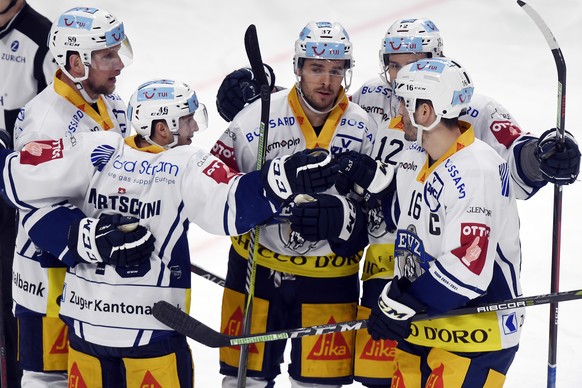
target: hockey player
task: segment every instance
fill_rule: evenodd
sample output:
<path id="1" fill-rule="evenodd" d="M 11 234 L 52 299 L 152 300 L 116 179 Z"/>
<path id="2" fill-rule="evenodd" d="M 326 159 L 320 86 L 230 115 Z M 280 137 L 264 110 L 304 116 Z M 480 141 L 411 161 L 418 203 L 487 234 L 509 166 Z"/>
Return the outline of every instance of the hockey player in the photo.
<path id="1" fill-rule="evenodd" d="M 43 248 L 57 256 L 74 255 L 80 262 L 67 272 L 60 313 L 69 326 L 69 385 L 114 387 L 151 385 L 169 387 L 187 387 L 193 384 L 192 361 L 186 338 L 170 330 L 154 318 L 150 311 L 154 301 L 166 300 L 188 311 L 190 303 L 190 259 L 187 239 L 188 225 L 193 222 L 214 234 L 242 234 L 259 223 L 270 220 L 282 200 L 276 195 L 277 187 L 270 187 L 268 181 L 276 167 L 285 172 L 277 182 L 302 192 L 325 189 L 333 185 L 333 173 L 322 187 L 313 186 L 313 174 L 320 175 L 329 168 L 331 158 L 321 154 L 299 153 L 291 157 L 275 159 L 260 171 L 243 175 L 230 170 L 225 164 L 199 148 L 179 145 L 190 144 L 192 135 L 203 120 L 196 120 L 196 114 L 202 111 L 194 92 L 184 83 L 165 80 L 143 83 L 132 96 L 128 110 L 131 121 L 138 135 L 124 140 L 117 134 L 108 132 L 78 133 L 55 140 L 40 140 L 27 144 L 19 154 L 4 152 L 0 160 L 2 169 L 2 187 L 12 205 L 45 212 L 44 216 L 35 218 L 30 232 L 51 225 L 52 209 L 60 212 L 58 204 L 64 201 L 77 206 L 86 216 L 70 226 L 68 242 L 43 239 Z M 87 233 L 99 226 L 96 218 L 109 212 L 135 217 L 156 236 L 155 249 L 150 259 L 135 267 L 103 265 L 98 247 Z M 43 184 L 43 192 L 30 189 Z M 273 202 L 264 197 L 265 190 Z M 67 226 L 60 222 L 56 227 Z"/>
<path id="2" fill-rule="evenodd" d="M 47 18 L 36 11 L 23 0 L 0 0 L 0 51 L 5 59 L 0 62 L 0 72 L 2 80 L 0 84 L 0 146 L 11 147 L 12 143 L 14 125 L 19 109 L 40 92 L 51 82 L 56 66 L 46 44 L 51 24 Z M 7 382 L 9 386 L 19 387 L 22 373 L 17 363 L 17 324 L 12 312 L 12 265 L 14 253 L 16 234 L 15 210 L 0 200 L 0 256 L 1 276 L 0 281 L 2 306 L 0 319 L 4 328 L 4 336 L 6 343 L 6 354 Z"/>
<path id="3" fill-rule="evenodd" d="M 388 164 L 371 162 L 371 169 L 361 159 L 373 160 L 360 154 L 345 154 L 339 159 L 340 170 L 361 187 L 382 201 L 386 222 L 396 227 L 394 279 L 386 281 L 368 320 L 368 330 L 374 340 L 387 339 L 397 342 L 392 384 L 398 386 L 501 387 L 517 350 L 525 312 L 523 308 L 505 311 L 411 322 L 412 317 L 421 311 L 433 316 L 461 306 L 512 299 L 521 296 L 519 223 L 514 189 L 507 162 L 492 148 L 476 138 L 471 125 L 458 119 L 469 106 L 473 91 L 473 83 L 464 68 L 450 58 L 421 59 L 404 67 L 398 73 L 394 89 L 400 100 L 399 111 L 402 120 L 392 120 L 391 125 L 403 130 L 405 141 L 417 141 L 402 152 L 395 180 L 395 187 L 389 187 L 396 168 Z M 300 215 L 301 203 L 292 210 Z"/>
<path id="4" fill-rule="evenodd" d="M 523 133 L 513 117 L 503 106 L 486 96 L 475 93 L 468 108 L 462 119 L 472 124 L 476 137 L 491 145 L 509 164 L 511 176 L 516 185 L 516 195 L 518 199 L 526 199 L 533 195 L 548 182 L 563 184 L 573 183 L 578 175 L 580 163 L 580 154 L 576 140 L 567 132 L 564 149 L 555 148 L 555 130 L 546 131 L 539 139 L 528 133 Z M 378 127 L 372 158 L 391 165 L 397 165 L 402 151 L 410 145 L 401 129 L 389 126 L 390 120 L 397 115 L 398 102 L 392 91 L 394 80 L 399 69 L 421 58 L 441 57 L 443 53 L 443 40 L 436 25 L 431 20 L 410 18 L 398 20 L 390 26 L 381 43 L 379 52 L 381 71 L 379 76 L 368 81 L 350 97 L 375 118 Z M 392 276 L 394 260 L 393 249 L 394 234 L 386 228 L 380 206 L 368 208 L 368 225 L 370 245 L 367 249 L 362 275 L 363 289 L 362 305 L 358 310 L 358 317 L 363 320 L 369 313 L 369 307 L 374 305 L 383 282 L 373 280 L 378 277 Z M 394 343 L 390 340 L 373 342 L 366 331 L 361 330 L 356 333 L 355 379 L 369 386 L 389 386 L 393 368 Z M 235 103 L 228 99 L 236 94 L 219 91 L 217 103 L 224 111 L 229 112 Z M 240 71 L 230 73 L 229 77 L 238 77 L 241 85 L 255 81 L 248 78 L 248 74 Z M 233 84 L 224 82 L 225 87 Z"/>
<path id="5" fill-rule="evenodd" d="M 113 131 L 124 136 L 128 134 L 125 103 L 114 93 L 117 77 L 132 58 L 131 48 L 124 32 L 123 23 L 106 10 L 94 8 L 73 8 L 61 14 L 51 27 L 48 42 L 49 48 L 59 67 L 54 76 L 53 83 L 23 107 L 17 119 L 14 132 L 16 150 L 21 150 L 29 141 L 37 140 L 58 139 L 64 137 L 74 138 L 79 132 L 100 131 Z M 64 387 L 67 383 L 67 331 L 65 325 L 58 317 L 58 303 L 66 268 L 62 260 L 36 248 L 24 229 L 22 221 L 17 232 L 16 248 L 13 267 L 13 297 L 15 304 L 15 314 L 19 323 L 19 365 L 24 369 L 23 384 L 35 382 L 46 385 L 58 382 Z M 24 284 L 42 284 L 47 290 L 43 293 L 30 293 Z"/>
<path id="6" fill-rule="evenodd" d="M 252 319 L 252 331 L 272 330 L 354 319 L 359 292 L 358 274 L 361 252 L 352 252 L 342 247 L 353 243 L 351 231 L 364 227 L 365 220 L 357 203 L 347 198 L 331 195 L 323 208 L 342 209 L 340 218 L 334 219 L 322 217 L 320 221 L 333 226 L 328 236 L 319 241 L 309 242 L 292 231 L 287 222 L 261 227 L 260 236 Z M 369 116 L 358 106 L 349 102 L 346 93 L 350 84 L 353 64 L 352 45 L 346 32 L 339 23 L 309 22 L 301 32 L 295 44 L 294 69 L 297 81 L 293 88 L 271 95 L 269 133 L 266 141 L 267 159 L 291 155 L 308 148 L 323 147 L 336 154 L 349 150 L 371 152 L 374 128 Z M 293 387 L 310 386 L 335 387 L 352 382 L 352 360 L 353 334 L 343 334 L 292 340 L 291 360 L 289 372 Z M 256 169 L 260 104 L 255 101 L 238 114 L 214 146 L 212 152 L 233 169 L 244 173 Z M 238 334 L 244 309 L 245 277 L 249 245 L 248 235 L 233 237 L 223 301 L 221 330 L 230 334 Z M 273 342 L 250 347 L 246 387 L 271 387 L 280 369 L 286 342 Z M 220 356 L 224 387 L 235 387 L 240 348 L 221 348 Z"/>

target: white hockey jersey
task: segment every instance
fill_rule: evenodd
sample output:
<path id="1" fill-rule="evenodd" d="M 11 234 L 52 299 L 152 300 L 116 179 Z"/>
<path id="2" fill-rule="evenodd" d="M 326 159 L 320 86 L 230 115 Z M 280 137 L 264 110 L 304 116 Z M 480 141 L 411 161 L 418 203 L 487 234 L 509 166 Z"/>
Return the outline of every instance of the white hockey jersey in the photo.
<path id="1" fill-rule="evenodd" d="M 372 152 L 375 124 L 363 110 L 345 97 L 330 114 L 318 136 L 304 113 L 299 101 L 296 87 L 271 95 L 268 131 L 268 138 L 266 142 L 266 159 L 287 155 L 309 148 L 319 147 L 328 149 L 334 155 L 350 150 L 368 154 Z M 266 248 L 257 260 L 259 264 L 283 272 L 315 277 L 326 277 L 343 276 L 357 272 L 359 268 L 358 259 L 343 259 L 339 264 L 327 241 L 308 242 L 303 239 L 298 233 L 292 232 L 288 223 L 280 223 L 263 226 L 260 235 L 260 244 Z M 239 113 L 213 147 L 212 152 L 232 168 L 242 172 L 256 171 L 261 104 L 257 101 L 248 106 Z M 233 239 L 234 246 L 241 255 L 247 257 L 242 251 L 249 245 L 239 239 Z M 294 257 L 302 257 L 299 261 Z"/>
<path id="2" fill-rule="evenodd" d="M 100 97 L 96 104 L 98 112 L 69 86 L 60 80 L 62 70 L 57 70 L 52 83 L 21 109 L 14 130 L 14 142 L 15 150 L 20 150 L 28 143 L 35 140 L 41 140 L 67 138 L 74 139 L 79 132 L 112 131 L 127 137 L 129 130 L 125 109 L 125 105 L 119 96 L 114 94 Z M 13 299 L 16 304 L 15 309 L 16 315 L 31 312 L 53 316 L 57 316 L 59 309 L 58 302 L 65 270 L 64 264 L 55 257 L 37 248 L 24 229 L 23 224 L 19 221 L 13 267 Z M 25 219 L 21 213 L 21 221 Z"/>
<path id="3" fill-rule="evenodd" d="M 159 153 L 143 152 L 128 146 L 118 134 L 106 132 L 81 133 L 69 138 L 28 143 L 19 154 L 3 152 L 2 184 L 11 203 L 21 209 L 58 209 L 57 204 L 66 201 L 78 207 L 89 217 L 96 217 L 104 213 L 115 213 L 140 217 L 140 223 L 148 228 L 156 238 L 155 249 L 150 260 L 138 267 L 122 268 L 106 265 L 79 264 L 67 270 L 60 313 L 76 335 L 90 342 L 104 346 L 125 347 L 143 345 L 170 333 L 167 327 L 156 320 L 151 314 L 152 304 L 160 300 L 165 300 L 188 312 L 190 304 L 190 259 L 187 235 L 189 225 L 192 221 L 210 233 L 223 235 L 244 233 L 273 215 L 273 208 L 264 195 L 258 172 L 243 175 L 235 173 L 213 156 L 193 146 L 183 146 Z M 66 244 L 61 252 L 54 252 L 55 256 L 65 256 L 67 252 Z M 67 225 L 54 224 L 47 227 L 67 229 Z M 30 222 L 43 221 L 30 216 Z M 131 145 L 132 137 L 125 141 Z"/>
<path id="4" fill-rule="evenodd" d="M 7 129 L 11 135 L 19 109 L 45 88 L 51 82 L 57 67 L 47 45 L 47 40 L 52 22 L 34 10 L 30 5 L 25 3 L 19 13 L 13 18 L 11 22 L 0 30 L 0 74 L 2 74 L 2 82 L 0 82 L 0 128 Z"/>
<path id="5" fill-rule="evenodd" d="M 461 119 L 471 124 L 476 137 L 489 145 L 503 158 L 507 161 L 514 184 L 515 194 L 518 199 L 528 199 L 547 183 L 542 180 L 532 181 L 524 172 L 518 159 L 520 150 L 532 137 L 522 132 L 518 124 L 507 110 L 496 101 L 484 95 L 474 94 L 468 111 Z M 368 81 L 350 97 L 373 117 L 377 125 L 374 148 L 371 157 L 394 166 L 398 166 L 403 150 L 410 146 L 411 142 L 405 140 L 403 132 L 397 118 L 398 100 L 392 93 L 391 87 L 379 76 Z M 388 229 L 384 221 L 381 208 L 368 209 L 368 228 L 370 244 L 367 250 L 362 277 L 365 280 L 374 275 L 386 277 L 392 276 L 393 260 L 393 246 L 394 236 Z"/>
<path id="6" fill-rule="evenodd" d="M 514 181 L 516 186 L 516 195 L 518 199 L 527 199 L 537 192 L 546 182 L 542 180 L 532 182 L 521 168 L 515 151 L 526 142 L 532 139 L 527 133 L 523 133 L 518 124 L 509 112 L 498 102 L 487 96 L 474 94 L 467 112 L 459 118 L 469 123 L 473 126 L 476 137 L 488 144 L 498 152 L 509 164 L 511 171 L 511 177 Z M 390 130 L 389 125 L 391 119 L 397 116 L 398 99 L 393 97 L 391 87 L 379 76 L 367 82 L 352 95 L 352 101 L 358 104 L 372 116 L 377 123 L 378 131 L 372 157 L 394 165 L 398 162 L 399 152 L 411 143 L 404 140 L 402 132 Z"/>
<path id="7" fill-rule="evenodd" d="M 426 305 L 428 314 L 442 313 L 461 306 L 512 299 L 521 296 L 520 275 L 521 257 L 517 206 L 507 164 L 493 149 L 474 137 L 472 129 L 467 125 L 459 138 L 437 161 L 429 165 L 427 152 L 415 143 L 402 153 L 396 176 L 396 194 L 399 211 L 395 244 L 395 275 L 408 278 L 412 283 L 409 292 Z M 412 336 L 407 340 L 426 346 L 437 346 L 456 351 L 485 351 L 517 346 L 525 311 L 521 309 L 415 322 Z M 475 337 L 456 338 L 438 334 L 442 331 L 472 333 L 479 330 Z"/>

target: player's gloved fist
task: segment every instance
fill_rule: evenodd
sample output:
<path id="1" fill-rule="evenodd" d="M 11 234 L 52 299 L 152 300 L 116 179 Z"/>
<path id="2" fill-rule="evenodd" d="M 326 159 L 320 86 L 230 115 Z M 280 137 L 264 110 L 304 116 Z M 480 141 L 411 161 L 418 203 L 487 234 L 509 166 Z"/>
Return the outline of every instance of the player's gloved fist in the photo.
<path id="1" fill-rule="evenodd" d="M 261 171 L 261 175 L 268 198 L 277 205 L 280 205 L 290 201 L 293 195 L 301 193 L 310 194 L 324 191 L 332 187 L 337 177 L 338 166 L 332 158 L 326 149 L 318 148 L 313 149 L 306 149 L 295 154 L 278 157 L 266 162 Z"/>
<path id="2" fill-rule="evenodd" d="M 8 149 L 12 147 L 12 140 L 10 134 L 4 129 L 0 128 L 0 149 Z"/>
<path id="3" fill-rule="evenodd" d="M 298 195 L 294 200 L 294 206 L 290 207 L 291 214 L 289 218 L 290 225 L 292 230 L 298 233 L 305 239 L 309 241 L 329 240 L 330 241 L 345 241 L 349 240 L 353 233 L 361 228 L 365 225 L 365 216 L 358 203 L 348 198 L 342 196 L 326 194 L 315 194 L 311 195 Z"/>
<path id="4" fill-rule="evenodd" d="M 580 170 L 580 151 L 577 143 L 571 132 L 565 131 L 563 144 L 559 144 L 558 139 L 558 131 L 554 128 L 543 133 L 538 140 L 537 155 L 540 165 L 540 170 L 544 179 L 551 183 L 562 185 L 566 185 L 575 182 Z"/>
<path id="5" fill-rule="evenodd" d="M 92 218 L 84 218 L 70 227 L 69 234 L 69 248 L 79 263 L 90 263 L 95 264 L 102 263 L 124 267 L 138 266 L 149 259 L 154 247 L 155 238 L 147 228 L 138 224 L 138 218 L 116 214 L 114 215 L 101 215 L 100 219 Z"/>
<path id="6" fill-rule="evenodd" d="M 399 341 L 408 337 L 411 333 L 411 323 L 414 315 L 425 310 L 426 306 L 405 291 L 410 287 L 410 281 L 406 278 L 399 279 L 396 275 L 392 281 L 387 284 L 380 294 L 377 304 L 372 307 L 367 329 L 373 340 L 388 339 Z"/>
<path id="7" fill-rule="evenodd" d="M 340 194 L 347 195 L 350 191 L 354 191 L 368 200 L 373 196 L 379 199 L 388 191 L 388 188 L 394 177 L 394 167 L 381 161 L 377 161 L 366 155 L 353 151 L 349 151 L 338 156 L 339 174 L 336 184 L 336 188 Z"/>
<path id="8" fill-rule="evenodd" d="M 218 112 L 223 119 L 230 122 L 246 104 L 258 99 L 260 94 L 260 89 L 255 76 L 251 68 L 246 67 L 234 71 L 227 75 L 221 84 L 218 91 L 216 101 Z M 275 75 L 272 68 L 268 65 L 264 63 L 265 72 L 271 91 L 275 84 Z"/>

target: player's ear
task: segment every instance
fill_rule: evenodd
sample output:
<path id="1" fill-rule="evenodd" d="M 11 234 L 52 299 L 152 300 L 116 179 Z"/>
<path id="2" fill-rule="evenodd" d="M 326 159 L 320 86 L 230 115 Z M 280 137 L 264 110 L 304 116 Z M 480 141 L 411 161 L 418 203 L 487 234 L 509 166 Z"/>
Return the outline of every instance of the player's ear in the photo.
<path id="1" fill-rule="evenodd" d="M 433 122 L 436 117 L 434 114 L 434 110 L 431 104 L 427 102 L 422 102 L 416 110 L 416 117 L 415 119 L 417 123 L 423 126 L 428 126 Z"/>
<path id="2" fill-rule="evenodd" d="M 80 77 L 84 76 L 85 68 L 79 54 L 75 52 L 73 52 L 68 54 L 67 63 L 67 69 L 72 76 L 76 77 Z"/>

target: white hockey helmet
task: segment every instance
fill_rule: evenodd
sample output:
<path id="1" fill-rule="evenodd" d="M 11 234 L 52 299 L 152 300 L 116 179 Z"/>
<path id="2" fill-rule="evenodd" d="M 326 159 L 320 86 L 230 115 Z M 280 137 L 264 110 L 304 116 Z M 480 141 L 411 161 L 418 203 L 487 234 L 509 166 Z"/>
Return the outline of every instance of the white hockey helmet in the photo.
<path id="1" fill-rule="evenodd" d="M 129 65 L 133 58 L 132 48 L 125 33 L 123 23 L 110 13 L 103 9 L 87 7 L 77 7 L 64 12 L 52 25 L 48 40 L 49 49 L 55 60 L 64 73 L 75 82 L 80 82 L 88 78 L 88 69 L 92 64 L 92 52 L 95 51 L 119 46 L 119 58 L 125 66 Z M 85 67 L 85 73 L 83 77 L 72 77 L 66 69 L 68 52 L 78 52 Z M 108 62 L 92 65 L 96 67 L 100 66 L 107 70 L 107 66 L 111 67 L 115 58 Z"/>
<path id="2" fill-rule="evenodd" d="M 453 60 L 444 58 L 433 58 L 431 59 L 423 59 L 402 68 L 398 73 L 395 83 L 395 92 L 398 97 L 403 99 L 406 109 L 413 124 L 420 128 L 415 122 L 413 115 L 416 109 L 417 100 L 421 99 L 431 101 L 437 118 L 430 126 L 421 128 L 425 130 L 430 130 L 439 123 L 441 118 L 458 118 L 465 109 L 469 107 L 474 88 L 472 81 L 464 68 Z"/>
<path id="3" fill-rule="evenodd" d="M 311 21 L 304 27 L 295 43 L 294 69 L 301 67 L 300 58 L 335 60 L 346 60 L 346 68 L 351 69 L 354 65 L 351 42 L 347 32 L 340 23 L 336 22 L 333 23 L 325 21 L 316 22 Z"/>
<path id="4" fill-rule="evenodd" d="M 183 82 L 164 79 L 150 81 L 140 85 L 131 97 L 128 106 L 128 117 L 136 132 L 149 142 L 155 144 L 151 139 L 154 121 L 161 120 L 165 121 L 174 137 L 174 142 L 163 148 L 172 148 L 177 142 L 179 127 L 179 119 L 193 113 L 200 132 L 207 127 L 207 114 L 206 107 L 198 101 L 195 91 Z"/>
<path id="5" fill-rule="evenodd" d="M 427 53 L 429 58 L 438 57 L 443 57 L 443 42 L 439 30 L 431 20 L 422 18 L 416 19 L 401 19 L 397 21 L 390 26 L 381 42 L 379 53 L 380 65 L 382 70 L 382 74 L 385 74 L 390 54 L 405 53 Z"/>

